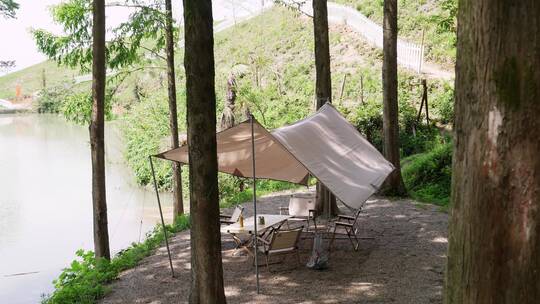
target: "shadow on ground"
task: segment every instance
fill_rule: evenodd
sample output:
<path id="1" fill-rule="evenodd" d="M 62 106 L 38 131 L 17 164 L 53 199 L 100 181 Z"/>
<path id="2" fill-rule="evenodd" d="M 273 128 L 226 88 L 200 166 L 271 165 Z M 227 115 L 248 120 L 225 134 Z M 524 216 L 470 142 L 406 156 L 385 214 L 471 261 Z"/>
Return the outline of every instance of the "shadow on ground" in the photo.
<path id="1" fill-rule="evenodd" d="M 222 234 L 223 264 L 225 290 L 228 303 L 442 303 L 443 271 L 446 260 L 447 236 L 447 215 L 438 211 L 434 205 L 418 205 L 409 200 L 391 201 L 377 197 L 366 203 L 365 211 L 360 221 L 360 248 L 355 252 L 347 239 L 336 240 L 331 252 L 329 268 L 323 271 L 310 270 L 304 266 L 311 254 L 312 238 L 306 238 L 301 240 L 301 259 L 303 264 L 299 265 L 295 256 L 290 256 L 282 263 L 271 265 L 271 273 L 264 267 L 260 267 L 260 278 L 261 294 L 256 294 L 254 269 L 251 259 L 235 252 L 232 238 Z M 110 286 L 112 290 L 100 303 L 188 303 L 190 283 L 190 254 L 189 231 L 174 236 L 171 242 L 176 278 L 171 277 L 165 248 L 158 249 L 155 254 L 143 260 L 139 266 L 125 272 Z M 279 207 L 288 205 L 289 193 L 260 198 L 258 206 L 258 213 L 278 213 Z M 251 204 L 245 204 L 246 217 L 252 213 Z"/>

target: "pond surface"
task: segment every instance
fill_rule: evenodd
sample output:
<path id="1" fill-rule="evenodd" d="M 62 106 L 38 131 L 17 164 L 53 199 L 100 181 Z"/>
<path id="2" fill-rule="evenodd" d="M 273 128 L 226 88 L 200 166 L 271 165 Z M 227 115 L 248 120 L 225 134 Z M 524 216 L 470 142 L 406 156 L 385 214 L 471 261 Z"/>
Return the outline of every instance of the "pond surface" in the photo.
<path id="1" fill-rule="evenodd" d="M 88 128 L 66 122 L 63 118 L 54 115 L 16 114 L 10 115 L 0 115 L 0 303 L 38 303 L 42 294 L 52 292 L 52 281 L 75 257 L 75 250 L 80 249 L 93 250 L 91 183 L 91 164 Z M 118 127 L 109 124 L 106 129 L 106 174 L 109 232 L 111 249 L 114 253 L 134 242 L 144 239 L 145 233 L 153 228 L 159 219 L 155 195 L 151 190 L 137 186 L 130 170 L 123 161 L 123 145 Z M 170 195 L 162 195 L 167 219 L 171 217 Z"/>

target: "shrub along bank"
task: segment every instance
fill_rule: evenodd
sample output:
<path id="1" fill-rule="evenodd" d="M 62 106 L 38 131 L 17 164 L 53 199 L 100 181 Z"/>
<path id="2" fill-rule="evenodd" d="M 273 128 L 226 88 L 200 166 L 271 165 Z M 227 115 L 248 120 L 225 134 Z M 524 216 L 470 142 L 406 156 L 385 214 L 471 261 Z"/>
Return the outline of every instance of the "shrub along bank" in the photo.
<path id="1" fill-rule="evenodd" d="M 164 239 L 162 227 L 158 224 L 151 232 L 147 233 L 145 241 L 141 243 L 134 243 L 129 247 L 121 251 L 109 261 L 104 259 L 96 259 L 93 252 L 81 250 L 77 251 L 78 259 L 73 261 L 69 267 L 63 270 L 59 277 L 53 282 L 55 289 L 53 293 L 49 295 L 43 295 L 42 304 L 63 304 L 70 303 L 87 304 L 96 303 L 98 299 L 104 296 L 109 289 L 106 285 L 118 277 L 119 273 L 124 270 L 135 267 L 139 261 L 148 256 L 163 243 Z M 182 216 L 172 225 L 166 225 L 167 233 L 176 233 L 190 228 L 190 223 L 189 216 Z"/>

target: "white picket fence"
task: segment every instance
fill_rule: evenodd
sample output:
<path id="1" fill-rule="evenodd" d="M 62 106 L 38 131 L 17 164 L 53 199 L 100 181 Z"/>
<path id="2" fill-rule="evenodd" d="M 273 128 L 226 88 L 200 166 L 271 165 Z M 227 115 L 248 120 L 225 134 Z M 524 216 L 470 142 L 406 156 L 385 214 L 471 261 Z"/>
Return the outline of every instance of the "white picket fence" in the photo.
<path id="1" fill-rule="evenodd" d="M 345 24 L 353 30 L 361 35 L 370 44 L 378 48 L 383 48 L 383 28 L 365 16 L 355 9 L 347 6 L 331 2 L 328 2 L 328 19 L 330 23 Z M 397 44 L 398 64 L 420 73 L 422 69 L 424 55 L 424 51 L 422 46 L 399 39 Z M 312 1 L 306 1 L 302 6 L 301 10 L 308 15 L 312 15 Z"/>

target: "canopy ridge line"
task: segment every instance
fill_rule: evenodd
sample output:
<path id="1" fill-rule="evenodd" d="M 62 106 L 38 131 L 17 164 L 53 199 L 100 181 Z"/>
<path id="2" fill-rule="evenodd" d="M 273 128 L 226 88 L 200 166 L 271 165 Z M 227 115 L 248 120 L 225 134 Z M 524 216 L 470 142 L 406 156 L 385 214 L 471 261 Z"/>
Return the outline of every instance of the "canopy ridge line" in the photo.
<path id="1" fill-rule="evenodd" d="M 256 178 L 278 180 L 307 185 L 309 176 L 315 177 L 346 205 L 356 208 L 377 190 L 388 175 L 394 168 L 374 146 L 370 143 L 332 105 L 327 103 L 314 114 L 293 124 L 269 131 L 252 117 L 249 126 L 246 121 L 217 133 L 218 171 L 237 176 L 247 177 L 255 157 L 257 162 Z M 183 163 L 189 163 L 188 146 L 183 146 L 157 155 L 157 157 Z M 257 146 L 253 149 L 250 138 L 252 134 Z"/>

